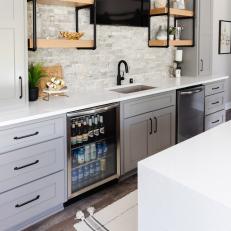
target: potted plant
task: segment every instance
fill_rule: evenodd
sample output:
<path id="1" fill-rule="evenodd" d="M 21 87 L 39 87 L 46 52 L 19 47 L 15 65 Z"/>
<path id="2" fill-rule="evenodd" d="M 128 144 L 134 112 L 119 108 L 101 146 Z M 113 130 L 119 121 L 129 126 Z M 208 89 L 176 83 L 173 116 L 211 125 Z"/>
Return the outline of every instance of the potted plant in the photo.
<path id="1" fill-rule="evenodd" d="M 29 83 L 29 101 L 36 101 L 38 98 L 39 94 L 39 90 L 38 85 L 41 78 L 42 77 L 46 75 L 42 68 L 42 65 L 40 64 L 31 64 L 29 67 L 28 71 Z"/>
<path id="2" fill-rule="evenodd" d="M 169 28 L 169 38 L 170 40 L 174 40 L 174 37 L 176 33 L 176 28 L 172 26 L 170 27 Z"/>

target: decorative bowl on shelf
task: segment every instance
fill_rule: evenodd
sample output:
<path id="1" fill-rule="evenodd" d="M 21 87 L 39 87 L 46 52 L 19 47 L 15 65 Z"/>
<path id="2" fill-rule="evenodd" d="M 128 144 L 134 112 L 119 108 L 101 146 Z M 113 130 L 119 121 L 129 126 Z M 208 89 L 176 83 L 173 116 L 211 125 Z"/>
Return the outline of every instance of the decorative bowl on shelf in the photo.
<path id="1" fill-rule="evenodd" d="M 60 36 L 65 39 L 70 40 L 78 40 L 85 34 L 82 32 L 59 32 Z"/>

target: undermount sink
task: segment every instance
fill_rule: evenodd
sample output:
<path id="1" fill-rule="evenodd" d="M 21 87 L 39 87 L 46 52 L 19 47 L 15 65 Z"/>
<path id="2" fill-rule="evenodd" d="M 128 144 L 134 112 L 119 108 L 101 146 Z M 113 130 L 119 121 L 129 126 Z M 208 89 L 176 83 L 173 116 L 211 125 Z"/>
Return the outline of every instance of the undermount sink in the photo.
<path id="1" fill-rule="evenodd" d="M 148 86 L 144 85 L 137 85 L 133 86 L 125 87 L 114 89 L 110 90 L 118 93 L 121 93 L 126 94 L 133 93 L 147 90 L 155 89 L 155 87 Z"/>

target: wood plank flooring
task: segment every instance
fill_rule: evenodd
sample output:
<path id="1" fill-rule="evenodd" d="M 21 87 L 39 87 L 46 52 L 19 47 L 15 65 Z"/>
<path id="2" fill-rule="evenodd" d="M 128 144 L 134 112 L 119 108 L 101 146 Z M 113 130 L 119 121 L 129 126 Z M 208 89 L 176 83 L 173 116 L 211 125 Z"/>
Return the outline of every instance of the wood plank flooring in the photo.
<path id="1" fill-rule="evenodd" d="M 68 206 L 61 212 L 39 223 L 34 225 L 24 231 L 74 231 L 73 225 L 75 224 L 75 220 L 74 220 L 77 210 L 86 210 L 90 206 L 94 206 L 97 211 L 118 200 L 137 189 L 137 176 L 133 176 L 125 180 L 111 185 L 106 186 L 90 195 L 78 200 L 74 203 Z"/>

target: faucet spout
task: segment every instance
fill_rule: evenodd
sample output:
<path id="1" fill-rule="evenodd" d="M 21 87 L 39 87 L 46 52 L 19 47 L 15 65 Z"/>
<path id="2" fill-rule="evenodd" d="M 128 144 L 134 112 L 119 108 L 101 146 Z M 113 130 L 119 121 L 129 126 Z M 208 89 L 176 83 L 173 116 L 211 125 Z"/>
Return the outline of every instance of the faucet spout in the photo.
<path id="1" fill-rule="evenodd" d="M 125 79 L 123 74 L 123 76 L 121 76 L 121 64 L 124 64 L 125 68 L 125 72 L 128 73 L 129 71 L 128 65 L 126 61 L 125 60 L 121 60 L 118 64 L 118 70 L 117 81 L 117 85 L 121 85 L 121 81 Z"/>

